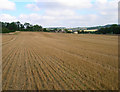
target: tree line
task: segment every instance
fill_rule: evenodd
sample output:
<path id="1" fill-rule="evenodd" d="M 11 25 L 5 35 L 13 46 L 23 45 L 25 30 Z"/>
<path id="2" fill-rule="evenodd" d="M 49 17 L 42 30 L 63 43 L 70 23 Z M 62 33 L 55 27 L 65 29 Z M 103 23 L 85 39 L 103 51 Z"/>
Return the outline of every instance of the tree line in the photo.
<path id="1" fill-rule="evenodd" d="M 18 21 L 16 22 L 10 22 L 12 23 L 4 22 L 0 22 L 0 23 L 2 26 L 2 33 L 6 33 L 18 31 L 42 31 L 43 29 L 41 25 L 33 25 L 29 23 L 25 23 L 23 24 Z"/>
<path id="2" fill-rule="evenodd" d="M 50 30 L 45 29 L 47 28 L 42 28 L 42 26 L 40 25 L 35 24 L 37 25 L 31 25 L 33 24 L 27 23 L 27 22 L 23 24 L 18 21 L 16 22 L 10 22 L 12 23 L 4 22 L 0 22 L 0 23 L 2 26 L 2 33 L 6 33 L 18 31 L 36 31 L 51 32 L 59 32 L 70 33 L 74 33 L 67 30 L 69 29 L 64 29 L 64 31 L 63 31 L 60 29 L 54 28 L 56 29 Z M 101 27 L 97 30 L 99 31 L 91 32 L 84 32 L 86 31 L 82 30 L 83 31 L 77 30 L 78 34 L 85 34 L 89 33 L 94 34 L 120 34 L 120 25 L 114 24 L 113 25 L 106 27 L 107 26 Z"/>
<path id="3" fill-rule="evenodd" d="M 105 27 L 98 29 L 99 30 L 94 33 L 98 34 L 120 34 L 120 25 L 114 24 L 109 27 Z"/>

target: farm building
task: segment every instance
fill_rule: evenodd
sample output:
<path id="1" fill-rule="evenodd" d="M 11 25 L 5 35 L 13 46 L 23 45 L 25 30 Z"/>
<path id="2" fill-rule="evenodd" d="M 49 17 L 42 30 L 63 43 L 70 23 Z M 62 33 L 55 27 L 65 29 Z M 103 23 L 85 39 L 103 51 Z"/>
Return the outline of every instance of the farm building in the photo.
<path id="1" fill-rule="evenodd" d="M 93 29 L 89 30 L 83 30 L 86 32 L 93 32 L 99 30 L 97 29 Z"/>
<path id="2" fill-rule="evenodd" d="M 68 29 L 68 31 L 73 32 L 73 30 L 72 29 Z"/>
<path id="3" fill-rule="evenodd" d="M 77 34 L 79 33 L 76 31 L 72 33 Z"/>

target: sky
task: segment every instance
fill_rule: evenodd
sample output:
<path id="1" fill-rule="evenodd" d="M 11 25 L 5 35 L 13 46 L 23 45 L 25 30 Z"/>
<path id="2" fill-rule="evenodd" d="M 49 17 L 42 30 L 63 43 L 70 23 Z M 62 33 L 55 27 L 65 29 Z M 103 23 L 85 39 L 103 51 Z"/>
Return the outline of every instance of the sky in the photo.
<path id="1" fill-rule="evenodd" d="M 29 23 L 34 24 L 32 25 L 37 24 L 41 25 L 44 27 L 76 27 L 97 26 L 109 24 L 117 24 L 118 22 L 118 4 L 119 0 L 0 0 L 0 21 L 5 22 L 14 22 L 19 21 L 22 23 L 28 22 Z"/>

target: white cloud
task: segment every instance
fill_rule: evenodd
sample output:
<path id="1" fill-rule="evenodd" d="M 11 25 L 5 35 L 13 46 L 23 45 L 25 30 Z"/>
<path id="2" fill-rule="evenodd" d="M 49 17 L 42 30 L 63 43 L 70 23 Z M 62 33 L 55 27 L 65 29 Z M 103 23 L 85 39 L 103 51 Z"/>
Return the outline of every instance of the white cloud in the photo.
<path id="1" fill-rule="evenodd" d="M 0 0 L 0 10 L 14 10 L 15 8 L 15 3 L 8 0 Z"/>
<path id="2" fill-rule="evenodd" d="M 67 9 L 63 10 L 54 10 L 54 11 L 49 9 L 45 11 L 46 16 L 47 15 L 56 16 L 69 16 L 67 15 L 71 16 L 69 15 L 75 15 L 75 12 L 72 10 Z"/>
<path id="3" fill-rule="evenodd" d="M 118 0 L 95 0 L 95 2 L 93 3 L 91 3 L 91 0 L 68 0 L 52 0 L 52 3 L 51 0 L 36 0 L 36 3 L 29 4 L 25 7 L 32 9 L 31 10 L 37 11 L 36 13 L 27 14 L 20 14 L 17 18 L 13 16 L 3 14 L 2 16 L 0 15 L 1 16 L 3 21 L 15 21 L 19 19 L 21 23 L 28 22 L 32 24 L 38 24 L 44 26 L 42 27 L 57 26 L 75 27 L 77 26 L 89 26 L 102 25 L 112 23 L 117 23 L 118 17 L 118 9 L 117 4 L 118 6 Z M 44 12 L 41 14 L 42 13 L 37 14 L 37 12 L 39 12 L 39 10 Z M 80 12 L 84 12 L 85 10 L 87 13 L 88 14 L 83 14 Z M 77 11 L 78 9 L 79 11 L 79 12 Z M 90 12 L 91 10 L 92 12 L 92 13 Z"/>
<path id="4" fill-rule="evenodd" d="M 76 7 L 80 9 L 87 8 L 88 8 L 92 7 L 91 0 L 75 0 L 77 1 L 73 0 L 71 0 L 73 1 L 68 4 L 71 6 Z M 68 0 L 68 2 L 69 2 L 69 1 Z M 67 2 L 66 1 L 66 3 L 67 3 Z M 64 4 L 65 4 L 65 3 L 64 2 Z"/>
<path id="5" fill-rule="evenodd" d="M 15 21 L 14 22 L 19 20 L 14 16 L 12 16 L 8 14 L 0 14 L 0 21 L 5 22 L 11 22 Z"/>
<path id="6" fill-rule="evenodd" d="M 78 9 L 89 8 L 92 6 L 91 1 L 92 0 L 56 0 L 56 2 L 60 3 L 60 4 L 69 8 L 74 8 Z"/>
<path id="7" fill-rule="evenodd" d="M 96 0 L 95 5 L 94 3 L 94 8 L 101 10 L 112 10 L 118 8 L 118 0 Z"/>
<path id="8" fill-rule="evenodd" d="M 96 0 L 97 3 L 102 4 L 107 3 L 107 0 Z"/>
<path id="9" fill-rule="evenodd" d="M 27 4 L 26 7 L 35 11 L 39 11 L 40 9 L 37 5 L 33 4 Z"/>
<path id="10" fill-rule="evenodd" d="M 45 25 L 49 25 L 53 23 L 54 20 L 55 22 L 55 17 L 50 16 L 46 15 L 44 16 L 37 14 L 34 13 L 30 14 L 22 14 L 19 16 L 19 20 L 20 19 L 22 23 L 28 22 L 32 24 L 39 24 L 44 26 Z"/>
<path id="11" fill-rule="evenodd" d="M 91 0 L 35 0 L 34 6 L 33 4 L 31 5 L 40 9 L 81 9 L 93 7 L 92 6 Z M 32 7 L 28 7 L 26 8 L 30 8 Z M 26 5 L 29 6 L 29 5 L 30 4 Z"/>
<path id="12" fill-rule="evenodd" d="M 95 0 L 93 4 L 92 1 L 94 0 L 51 0 L 35 0 L 35 5 L 38 7 L 42 10 L 44 10 L 44 15 L 41 15 L 41 17 L 39 19 L 43 20 L 44 22 L 51 23 L 51 25 L 64 25 L 73 26 L 77 25 L 82 26 L 80 25 L 85 26 L 102 25 L 112 23 L 117 23 L 118 17 L 118 0 Z M 84 12 L 84 11 L 88 12 L 87 15 L 81 13 L 80 11 Z M 79 14 L 75 11 L 78 10 L 79 10 Z M 46 16 L 47 16 L 45 20 L 44 17 Z M 92 13 L 89 11 L 93 11 Z M 46 24 L 44 23 L 44 25 L 48 25 Z"/>
<path id="13" fill-rule="evenodd" d="M 118 0 L 96 0 L 96 1 L 93 7 L 91 7 L 95 10 L 93 11 L 97 11 L 97 15 L 99 15 L 99 20 L 105 22 L 106 20 L 106 23 L 117 23 L 118 19 Z"/>
<path id="14" fill-rule="evenodd" d="M 26 21 L 32 24 L 38 24 L 44 26 L 42 27 L 57 26 L 62 26 L 71 27 L 78 26 L 82 26 L 86 25 L 86 26 L 95 22 L 97 18 L 97 15 L 92 14 L 90 15 L 80 16 L 82 15 L 78 15 L 75 13 L 71 13 L 73 14 L 66 13 L 64 16 L 64 13 L 59 15 L 59 14 L 52 15 L 50 12 L 50 15 L 47 11 L 47 13 L 43 15 L 39 14 L 34 14 L 36 13 L 32 14 L 22 14 L 19 16 L 19 20 L 20 19 L 22 23 L 26 22 Z M 66 12 L 66 10 L 64 11 L 63 9 L 63 12 Z"/>

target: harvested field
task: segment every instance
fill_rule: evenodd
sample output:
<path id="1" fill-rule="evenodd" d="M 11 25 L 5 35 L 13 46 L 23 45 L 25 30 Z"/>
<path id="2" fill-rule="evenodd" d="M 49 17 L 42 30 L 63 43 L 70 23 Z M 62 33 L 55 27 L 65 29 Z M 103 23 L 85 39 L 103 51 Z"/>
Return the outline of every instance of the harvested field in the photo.
<path id="1" fill-rule="evenodd" d="M 118 89 L 118 36 L 101 35 L 79 34 L 81 35 L 75 34 L 69 34 L 55 33 L 33 32 L 21 32 L 15 35 L 8 35 L 10 34 L 4 35 L 3 33 L 2 52 L 2 85 L 2 89 L 5 90 L 55 90 L 53 89 L 60 90 L 69 90 L 73 89 L 78 90 L 89 90 L 87 89 L 96 90 L 100 89 L 113 90 Z"/>

